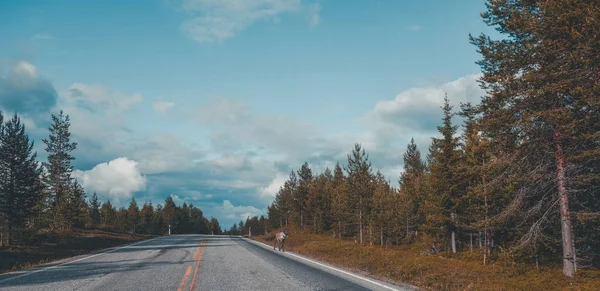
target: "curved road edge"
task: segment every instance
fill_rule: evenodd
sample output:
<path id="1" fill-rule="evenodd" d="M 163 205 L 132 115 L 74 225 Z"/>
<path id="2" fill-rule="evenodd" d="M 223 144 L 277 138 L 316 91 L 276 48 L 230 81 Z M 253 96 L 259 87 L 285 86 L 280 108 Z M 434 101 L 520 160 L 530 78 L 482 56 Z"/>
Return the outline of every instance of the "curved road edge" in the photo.
<path id="1" fill-rule="evenodd" d="M 391 283 L 382 281 L 378 279 L 370 277 L 368 278 L 362 275 L 359 275 L 347 270 L 342 269 L 324 262 L 302 256 L 293 252 L 285 251 L 286 252 L 273 251 L 272 246 L 247 238 L 241 237 L 244 241 L 269 250 L 277 253 L 290 259 L 310 266 L 323 271 L 340 277 L 373 290 L 395 291 L 414 290 L 419 290 L 419 288 L 409 284 L 398 282 Z"/>

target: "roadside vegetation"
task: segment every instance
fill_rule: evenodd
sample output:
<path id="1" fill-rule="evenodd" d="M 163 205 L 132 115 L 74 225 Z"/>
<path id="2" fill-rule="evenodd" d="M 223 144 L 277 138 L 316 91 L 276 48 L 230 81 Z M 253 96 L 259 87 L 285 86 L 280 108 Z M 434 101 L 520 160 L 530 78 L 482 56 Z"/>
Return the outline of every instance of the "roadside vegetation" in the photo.
<path id="1" fill-rule="evenodd" d="M 293 228 L 289 241 L 289 248 L 317 258 L 391 278 L 437 289 L 570 289 L 585 290 L 600 285 L 597 271 L 600 266 L 600 76 L 600 3 L 576 0 L 554 1 L 521 1 L 495 0 L 487 2 L 487 10 L 482 15 L 485 22 L 501 34 L 502 39 L 494 39 L 488 35 L 470 36 L 470 40 L 481 55 L 481 86 L 486 92 L 479 102 L 462 104 L 458 110 L 449 104 L 451 96 L 446 96 L 437 133 L 423 156 L 414 139 L 410 141 L 403 156 L 403 170 L 398 179 L 399 187 L 392 187 L 390 181 L 374 168 L 363 146 L 356 143 L 345 163 L 317 174 L 307 162 L 291 173 L 268 208 L 268 218 L 249 218 L 241 227 L 237 225 L 229 232 L 263 234 L 263 229 Z"/>
<path id="2" fill-rule="evenodd" d="M 352 240 L 335 238 L 330 235 L 313 233 L 309 230 L 288 224 L 289 235 L 285 242 L 286 251 L 290 251 L 340 267 L 354 272 L 386 281 L 407 283 L 428 290 L 596 290 L 600 282 L 600 270 L 581 270 L 575 279 L 564 280 L 560 264 L 545 265 L 537 269 L 526 263 L 516 263 L 509 257 L 499 257 L 486 266 L 482 268 L 479 251 L 455 253 L 444 251 L 434 255 L 428 254 L 428 245 L 423 243 L 383 247 L 375 245 L 359 245 Z M 266 235 L 263 234 L 252 238 L 272 247 L 275 231 Z M 276 230 L 281 232 L 284 228 Z"/>
<path id="3" fill-rule="evenodd" d="M 0 273 L 22 269 L 70 257 L 87 254 L 94 251 L 110 248 L 154 237 L 156 235 L 118 233 L 99 230 L 69 229 L 69 230 L 48 232 L 40 231 L 35 234 L 30 236 L 28 242 L 17 245 L 6 246 L 0 249 Z"/>
<path id="4" fill-rule="evenodd" d="M 71 141 L 69 116 L 61 111 L 57 114 L 52 114 L 52 122 L 49 128 L 50 134 L 42 140 L 46 147 L 47 160 L 41 163 L 37 160 L 37 153 L 33 151 L 34 143 L 27 134 L 23 123 L 17 113 L 6 121 L 0 111 L 0 272 L 46 261 L 122 244 L 130 241 L 169 233 L 169 225 L 171 234 L 194 233 L 207 233 L 221 234 L 221 228 L 217 219 L 204 217 L 201 209 L 191 204 L 176 205 L 171 196 L 166 197 L 163 205 L 153 206 L 151 201 L 146 201 L 140 208 L 133 197 L 128 207 L 117 208 L 108 201 L 101 203 L 97 194 L 93 193 L 89 199 L 82 186 L 72 175 L 73 169 L 71 164 L 74 159 L 73 152 L 77 149 L 78 143 Z"/>

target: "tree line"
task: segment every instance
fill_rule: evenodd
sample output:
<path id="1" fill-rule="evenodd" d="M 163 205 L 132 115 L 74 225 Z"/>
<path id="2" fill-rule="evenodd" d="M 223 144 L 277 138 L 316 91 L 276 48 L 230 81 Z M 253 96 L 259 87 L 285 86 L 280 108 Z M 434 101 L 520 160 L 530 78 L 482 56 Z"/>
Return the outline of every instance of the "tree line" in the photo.
<path id="1" fill-rule="evenodd" d="M 62 110 L 57 114 L 53 114 L 48 137 L 43 139 L 48 159 L 40 164 L 37 160 L 37 153 L 33 150 L 34 142 L 29 137 L 19 116 L 15 113 L 13 117 L 5 121 L 0 111 L 0 246 L 27 243 L 30 236 L 40 229 L 59 230 L 67 230 L 73 228 L 101 229 L 120 232 L 156 234 L 166 234 L 171 224 L 171 233 L 213 233 L 218 234 L 222 231 L 217 219 L 204 217 L 201 209 L 191 204 L 176 205 L 171 197 L 167 197 L 163 205 L 153 206 L 151 201 L 144 203 L 140 209 L 133 198 L 128 207 L 116 209 L 109 200 L 104 203 L 99 202 L 96 192 L 86 201 L 87 196 L 83 188 L 73 176 L 73 168 L 71 164 L 74 159 L 73 151 L 77 149 L 78 143 L 71 141 L 70 118 Z"/>
<path id="2" fill-rule="evenodd" d="M 418 242 L 425 243 L 429 252 L 480 251 L 484 265 L 501 255 L 508 255 L 517 260 L 538 264 L 554 264 L 562 261 L 564 275 L 573 277 L 577 268 L 600 267 L 600 86 L 600 42 L 598 38 L 600 23 L 600 3 L 579 0 L 557 1 L 494 0 L 486 3 L 487 9 L 482 15 L 483 21 L 505 37 L 497 41 L 484 34 L 469 37 L 482 57 L 478 62 L 483 74 L 479 83 L 486 93 L 478 104 L 462 103 L 459 110 L 454 110 L 446 96 L 443 107 L 439 135 L 433 138 L 424 158 L 412 139 L 404 155 L 404 170 L 398 178 L 399 188 L 394 188 L 379 171 L 375 172 L 364 149 L 357 143 L 348 156 L 346 165 L 315 174 L 306 162 L 296 171 L 292 171 L 268 210 L 268 221 L 274 229 L 291 224 L 336 237 L 353 239 L 362 244 L 397 245 Z M 452 123 L 454 115 L 459 115 L 463 122 L 461 126 Z"/>

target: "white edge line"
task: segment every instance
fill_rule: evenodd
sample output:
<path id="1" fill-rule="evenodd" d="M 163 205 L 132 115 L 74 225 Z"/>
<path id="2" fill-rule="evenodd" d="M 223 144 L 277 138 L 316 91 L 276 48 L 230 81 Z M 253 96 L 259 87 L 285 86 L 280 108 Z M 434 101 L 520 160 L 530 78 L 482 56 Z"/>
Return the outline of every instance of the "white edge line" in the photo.
<path id="1" fill-rule="evenodd" d="M 326 268 L 331 269 L 344 274 L 363 280 L 381 287 L 391 290 L 398 291 L 402 291 L 391 287 L 363 277 L 331 266 L 326 265 L 304 257 L 287 252 L 285 254 L 301 259 Z M 266 246 L 266 244 L 249 239 L 245 239 L 254 243 L 264 245 Z"/>
<path id="2" fill-rule="evenodd" d="M 150 239 L 141 241 L 123 246 L 92 255 L 82 258 L 71 261 L 56 265 L 41 269 L 36 270 L 12 277 L 2 280 L 0 280 L 0 283 L 2 283 L 23 277 L 40 272 L 52 269 L 69 264 L 81 261 L 109 253 L 114 252 L 114 251 L 126 248 L 142 243 L 151 241 L 162 237 L 157 237 Z M 7 273 L 5 274 L 1 274 L 4 275 L 9 274 L 11 273 Z"/>

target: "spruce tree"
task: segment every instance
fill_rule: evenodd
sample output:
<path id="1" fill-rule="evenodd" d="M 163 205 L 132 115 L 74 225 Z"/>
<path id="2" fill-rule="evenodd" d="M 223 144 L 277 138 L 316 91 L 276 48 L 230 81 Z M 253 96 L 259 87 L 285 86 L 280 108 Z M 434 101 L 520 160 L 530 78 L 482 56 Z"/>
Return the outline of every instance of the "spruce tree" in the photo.
<path id="1" fill-rule="evenodd" d="M 85 192 L 83 188 L 77 181 L 78 180 L 74 180 L 69 188 L 68 206 L 66 215 L 67 219 L 67 225 L 70 227 L 82 228 L 85 225 L 86 215 L 88 212 L 88 206 L 85 200 L 86 196 Z"/>
<path id="2" fill-rule="evenodd" d="M 145 202 L 140 212 L 140 228 L 142 232 L 147 233 L 149 234 L 154 233 L 155 229 L 154 224 L 154 208 L 152 204 L 151 200 L 146 203 Z"/>
<path id="3" fill-rule="evenodd" d="M 404 164 L 404 170 L 400 176 L 399 180 L 400 194 L 403 200 L 402 207 L 403 220 L 405 228 L 405 233 L 406 237 L 409 237 L 411 233 L 417 231 L 420 225 L 424 223 L 424 219 L 421 208 L 425 198 L 425 193 L 423 185 L 425 182 L 424 176 L 426 173 L 426 167 L 421 158 L 421 154 L 412 137 L 403 156 Z"/>
<path id="4" fill-rule="evenodd" d="M 102 204 L 101 208 L 100 209 L 100 215 L 101 227 L 105 229 L 111 230 L 115 230 L 116 228 L 116 210 L 112 205 L 109 199 L 107 202 Z"/>
<path id="5" fill-rule="evenodd" d="M 340 239 L 344 234 L 345 226 L 347 222 L 349 210 L 348 201 L 348 185 L 341 166 L 337 162 L 334 170 L 333 177 L 331 210 L 332 216 L 332 222 L 334 230 L 333 235 L 337 235 Z"/>
<path id="6" fill-rule="evenodd" d="M 139 209 L 136 201 L 135 198 L 131 198 L 133 199 L 131 200 L 126 214 L 127 220 L 126 219 L 127 230 L 133 232 L 131 233 L 136 233 L 137 228 L 139 223 L 140 217 Z"/>
<path id="7" fill-rule="evenodd" d="M 89 202 L 89 219 L 90 227 L 92 228 L 96 228 L 99 226 L 100 222 L 100 206 L 101 206 L 96 192 L 94 192 Z"/>
<path id="8" fill-rule="evenodd" d="M 294 196 L 294 209 L 296 213 L 297 217 L 295 222 L 302 227 L 305 227 L 307 215 L 306 210 L 308 206 L 307 204 L 309 197 L 313 180 L 313 176 L 312 171 L 306 161 L 297 172 L 298 176 L 298 186 Z"/>
<path id="9" fill-rule="evenodd" d="M 598 99 L 600 74 L 598 28 L 600 24 L 600 2 L 578 0 L 560 1 L 494 0 L 487 3 L 487 11 L 482 14 L 484 21 L 506 37 L 495 40 L 483 34 L 478 37 L 471 37 L 471 41 L 482 55 L 482 59 L 478 62 L 483 71 L 482 86 L 488 93 L 481 103 L 482 125 L 486 135 L 506 148 L 512 149 L 515 170 L 526 168 L 531 170 L 521 173 L 529 178 L 521 181 L 513 201 L 523 201 L 506 211 L 524 213 L 522 222 L 532 226 L 524 233 L 518 246 L 526 246 L 542 240 L 548 242 L 552 240 L 544 238 L 556 232 L 545 221 L 560 221 L 560 227 L 564 275 L 574 277 L 576 269 L 575 229 L 572 214 L 572 207 L 587 207 L 581 201 L 594 201 L 593 192 L 583 191 L 576 201 L 571 194 L 579 185 L 569 182 L 577 172 L 570 169 L 591 173 L 589 157 L 581 159 L 589 153 L 593 160 L 598 158 L 598 124 Z M 545 213 L 554 207 L 554 203 L 548 201 L 559 201 L 555 219 L 549 220 Z"/>
<path id="10" fill-rule="evenodd" d="M 51 226 L 58 228 L 68 228 L 66 219 L 69 211 L 69 195 L 72 184 L 72 175 L 73 168 L 70 162 L 74 160 L 72 153 L 77 147 L 77 143 L 70 140 L 71 134 L 69 130 L 70 124 L 70 118 L 61 110 L 58 115 L 52 114 L 52 123 L 49 128 L 50 134 L 48 138 L 43 140 L 46 146 L 45 150 L 48 152 L 48 160 L 44 164 L 46 174 L 44 178 L 44 182 L 46 189 L 46 204 L 43 211 L 50 213 Z"/>
<path id="11" fill-rule="evenodd" d="M 41 169 L 36 160 L 37 153 L 33 152 L 34 143 L 29 138 L 25 132 L 25 127 L 21 122 L 20 118 L 15 114 L 12 119 L 8 120 L 0 130 L 0 174 L 2 179 L 0 179 L 0 212 L 4 215 L 6 233 L 5 244 L 10 244 L 13 236 L 24 226 L 26 219 L 30 218 L 34 211 L 34 206 L 40 198 L 42 187 L 40 179 Z"/>
<path id="12" fill-rule="evenodd" d="M 346 168 L 349 193 L 348 197 L 349 206 L 352 213 L 352 223 L 357 226 L 358 238 L 359 243 L 362 244 L 364 235 L 363 232 L 365 224 L 369 219 L 368 214 L 370 213 L 371 201 L 371 197 L 373 196 L 372 173 L 371 164 L 368 156 L 360 144 L 355 144 L 354 148 L 351 154 L 348 154 L 348 164 Z"/>
<path id="13" fill-rule="evenodd" d="M 457 211 L 458 201 L 463 193 L 462 193 L 457 173 L 457 169 L 459 162 L 459 140 L 455 135 L 458 127 L 452 124 L 452 107 L 446 94 L 444 99 L 442 125 L 437 127 L 442 137 L 432 139 L 429 156 L 430 161 L 429 164 L 431 175 L 430 185 L 432 190 L 426 201 L 426 221 L 430 234 L 437 238 L 441 238 L 446 234 L 439 232 L 443 229 L 450 233 L 450 239 L 452 251 L 456 253 L 456 227 Z"/>

